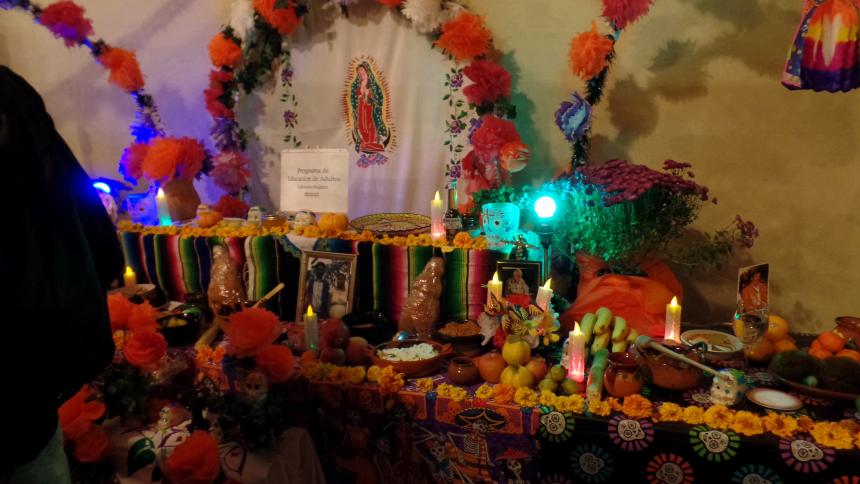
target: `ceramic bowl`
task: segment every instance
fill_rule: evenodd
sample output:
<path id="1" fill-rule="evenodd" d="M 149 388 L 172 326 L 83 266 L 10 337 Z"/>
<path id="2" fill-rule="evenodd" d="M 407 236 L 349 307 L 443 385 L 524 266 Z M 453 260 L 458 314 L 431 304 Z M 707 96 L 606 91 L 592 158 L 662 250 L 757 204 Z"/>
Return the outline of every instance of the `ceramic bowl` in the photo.
<path id="1" fill-rule="evenodd" d="M 743 344 L 738 338 L 730 334 L 719 331 L 700 329 L 696 329 L 683 332 L 680 337 L 682 342 L 690 346 L 694 346 L 699 343 L 706 343 L 705 359 L 708 361 L 720 361 L 732 359 L 740 355 L 743 350 Z"/>
<path id="2" fill-rule="evenodd" d="M 446 357 L 452 353 L 453 349 L 450 344 L 443 345 L 432 340 L 420 339 L 408 339 L 399 341 L 392 341 L 378 345 L 375 347 L 368 347 L 365 353 L 374 365 L 381 367 L 388 366 L 392 366 L 396 372 L 404 373 L 407 378 L 422 377 L 430 374 L 437 370 Z M 433 357 L 416 361 L 393 361 L 381 358 L 378 355 L 379 350 L 394 348 L 407 348 L 421 343 L 427 343 L 434 347 L 437 353 Z"/>

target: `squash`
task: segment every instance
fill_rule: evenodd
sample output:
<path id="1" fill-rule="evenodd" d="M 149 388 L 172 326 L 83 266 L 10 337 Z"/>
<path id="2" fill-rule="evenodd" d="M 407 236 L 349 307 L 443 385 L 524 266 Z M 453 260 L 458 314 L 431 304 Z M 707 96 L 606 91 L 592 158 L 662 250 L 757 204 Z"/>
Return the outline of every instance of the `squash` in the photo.
<path id="1" fill-rule="evenodd" d="M 342 232 L 348 228 L 349 221 L 345 213 L 325 213 L 319 218 L 318 225 L 322 231 L 327 233 L 338 232 Z"/>
<path id="2" fill-rule="evenodd" d="M 197 225 L 202 228 L 207 228 L 212 227 L 221 221 L 223 217 L 220 212 L 212 210 L 198 214 Z"/>

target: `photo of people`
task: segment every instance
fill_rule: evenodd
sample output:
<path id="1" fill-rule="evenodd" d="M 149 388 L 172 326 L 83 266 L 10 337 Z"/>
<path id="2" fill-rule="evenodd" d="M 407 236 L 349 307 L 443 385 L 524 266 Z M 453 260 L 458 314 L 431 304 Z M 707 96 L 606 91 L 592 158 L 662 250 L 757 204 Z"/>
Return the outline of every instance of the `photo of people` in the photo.
<path id="1" fill-rule="evenodd" d="M 497 264 L 497 270 L 501 281 L 503 281 L 503 297 L 510 302 L 524 307 L 529 305 L 535 297 L 540 284 L 541 262 L 525 261 L 499 261 Z"/>
<path id="2" fill-rule="evenodd" d="M 320 319 L 331 318 L 340 318 L 347 314 L 351 311 L 355 274 L 356 256 L 352 254 L 346 254 L 322 252 L 304 252 L 302 257 L 301 276 L 297 309 L 297 321 L 301 319 L 309 305 Z"/>
<path id="3" fill-rule="evenodd" d="M 765 310 L 769 307 L 769 264 L 760 264 L 739 269 L 737 303 L 742 312 L 757 312 Z"/>

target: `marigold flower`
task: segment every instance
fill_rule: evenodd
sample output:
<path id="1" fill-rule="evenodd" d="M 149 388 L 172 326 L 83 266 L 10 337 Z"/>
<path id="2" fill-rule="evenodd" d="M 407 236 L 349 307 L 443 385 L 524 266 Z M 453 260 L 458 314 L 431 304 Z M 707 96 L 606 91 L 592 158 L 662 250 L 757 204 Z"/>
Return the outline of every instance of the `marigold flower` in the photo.
<path id="1" fill-rule="evenodd" d="M 588 399 L 588 410 L 591 414 L 601 416 L 608 416 L 612 410 L 612 406 L 610 402 L 596 399 Z"/>
<path id="2" fill-rule="evenodd" d="M 733 425 L 730 427 L 736 432 L 742 435 L 753 436 L 762 434 L 764 430 L 764 427 L 760 418 L 751 412 L 745 411 L 739 411 L 735 413 Z"/>
<path id="3" fill-rule="evenodd" d="M 684 410 L 677 404 L 670 402 L 665 402 L 658 408 L 656 421 L 675 422 L 683 420 L 684 414 Z"/>
<path id="4" fill-rule="evenodd" d="M 813 424 L 809 432 L 816 441 L 820 444 L 842 450 L 853 448 L 853 435 L 846 429 L 835 422 L 818 422 Z"/>
<path id="5" fill-rule="evenodd" d="M 703 420 L 705 424 L 713 428 L 720 429 L 728 429 L 732 427 L 734 420 L 734 414 L 732 410 L 723 405 L 717 405 L 712 406 L 704 411 Z"/>
<path id="6" fill-rule="evenodd" d="M 432 391 L 434 387 L 434 382 L 432 378 L 421 378 L 416 381 L 416 385 L 419 391 L 426 393 Z"/>
<path id="7" fill-rule="evenodd" d="M 761 418 L 762 424 L 764 429 L 782 438 L 789 438 L 799 429 L 797 419 L 791 416 L 777 413 L 770 413 Z"/>
<path id="8" fill-rule="evenodd" d="M 638 394 L 634 394 L 626 397 L 624 397 L 621 412 L 631 418 L 638 419 L 650 418 L 652 413 L 652 403 L 646 398 Z"/>
<path id="9" fill-rule="evenodd" d="M 704 410 L 697 406 L 688 406 L 683 409 L 683 421 L 690 425 L 698 425 L 704 422 Z"/>
<path id="10" fill-rule="evenodd" d="M 516 388 L 511 385 L 502 383 L 494 386 L 493 389 L 493 400 L 496 402 L 501 404 L 510 403 L 513 399 L 516 392 Z"/>
<path id="11" fill-rule="evenodd" d="M 381 369 L 375 365 L 373 365 L 368 368 L 366 375 L 367 381 L 373 383 L 377 382 L 381 373 Z"/>
<path id="12" fill-rule="evenodd" d="M 493 395 L 494 391 L 492 386 L 485 383 L 478 387 L 475 392 L 475 397 L 482 400 L 486 400 L 490 399 Z"/>
<path id="13" fill-rule="evenodd" d="M 516 390 L 514 397 L 514 400 L 519 406 L 529 408 L 537 406 L 539 402 L 539 398 L 537 394 L 530 388 L 526 387 L 521 387 Z"/>

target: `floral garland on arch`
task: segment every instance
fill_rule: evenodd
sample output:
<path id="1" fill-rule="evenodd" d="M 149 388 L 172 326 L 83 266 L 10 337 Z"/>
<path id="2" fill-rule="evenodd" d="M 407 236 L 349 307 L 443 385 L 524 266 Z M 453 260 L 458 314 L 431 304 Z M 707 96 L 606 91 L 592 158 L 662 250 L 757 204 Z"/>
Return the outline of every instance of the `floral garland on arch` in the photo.
<path id="1" fill-rule="evenodd" d="M 493 34 L 486 26 L 482 16 L 472 13 L 453 1 L 433 0 L 375 0 L 404 16 L 422 33 L 428 34 L 436 47 L 459 64 L 446 75 L 445 84 L 448 90 L 442 101 L 448 103 L 451 113 L 445 124 L 445 146 L 449 153 L 446 171 L 450 187 L 456 187 L 461 195 L 461 205 L 471 205 L 471 192 L 482 189 L 500 187 L 512 173 L 524 169 L 530 153 L 511 120 L 517 111 L 510 101 L 511 74 L 491 58 Z M 249 135 L 237 122 L 235 110 L 242 94 L 249 93 L 279 70 L 283 93 L 279 99 L 286 105 L 283 115 L 285 134 L 283 142 L 295 148 L 302 145 L 294 131 L 299 121 L 297 110 L 298 101 L 292 89 L 293 74 L 288 36 L 301 26 L 312 2 L 336 3 L 347 16 L 350 6 L 362 0 L 234 0 L 230 23 L 214 36 L 209 45 L 210 59 L 213 67 L 204 96 L 207 110 L 213 119 L 211 134 L 216 150 L 212 174 L 215 184 L 234 196 L 247 187 L 251 174 L 246 150 Z"/>

